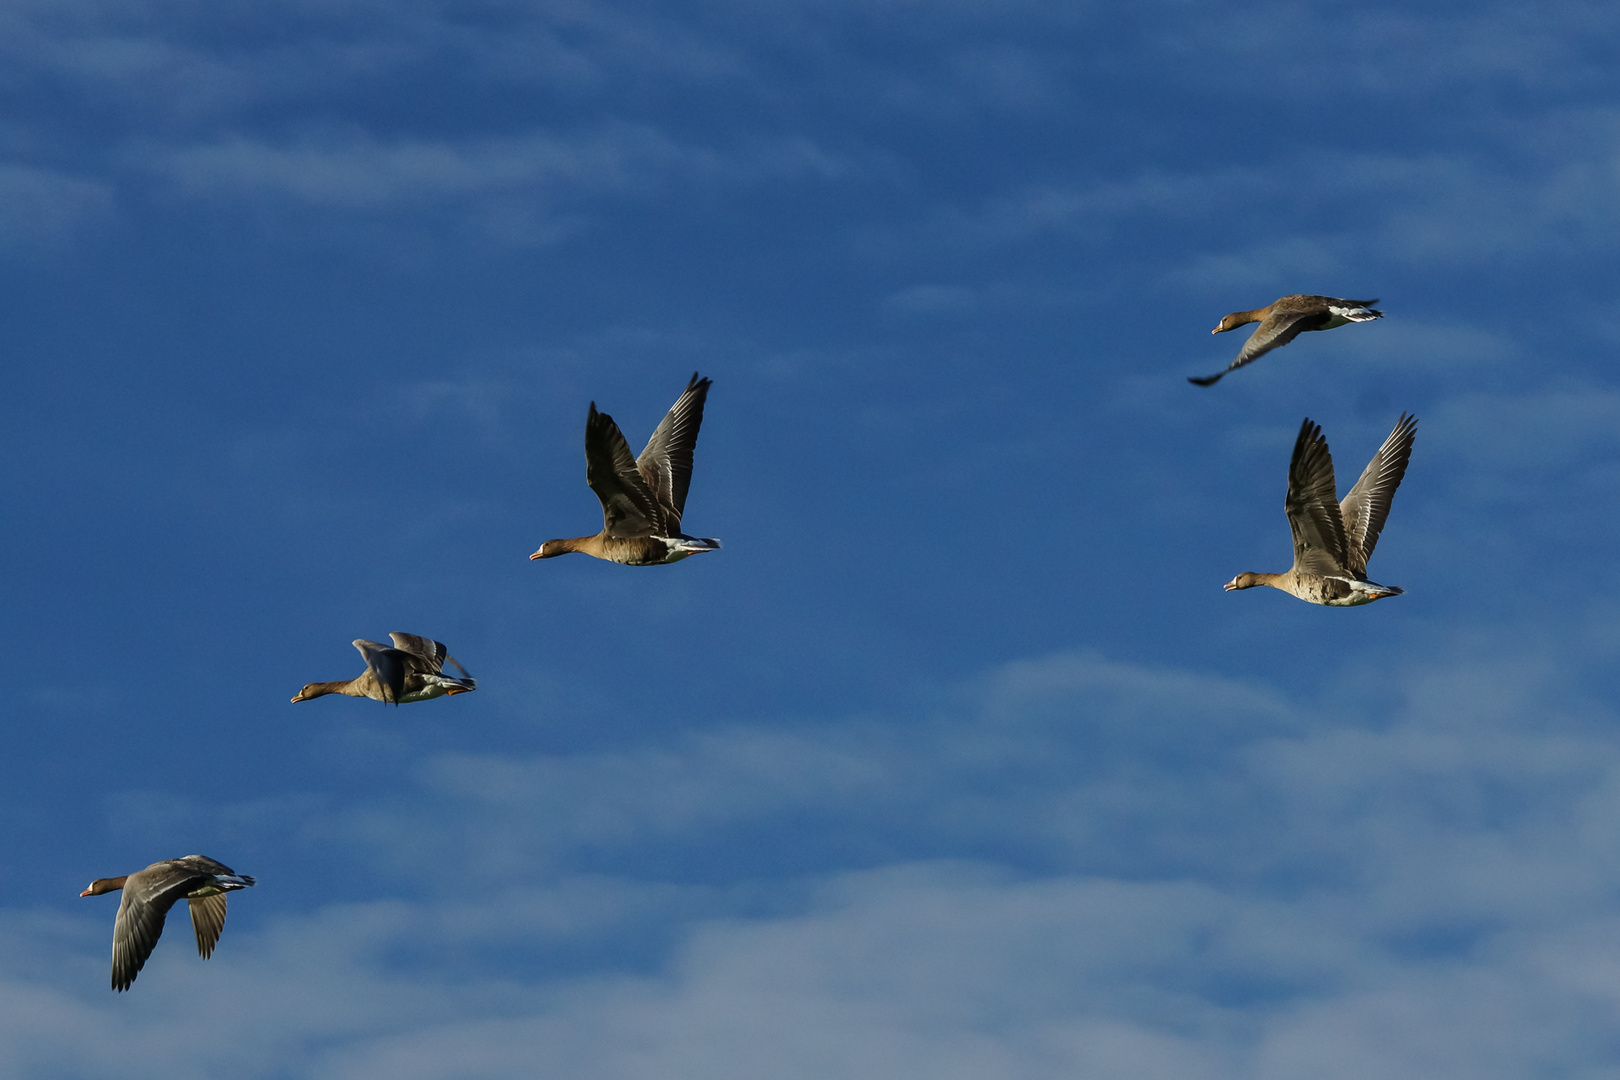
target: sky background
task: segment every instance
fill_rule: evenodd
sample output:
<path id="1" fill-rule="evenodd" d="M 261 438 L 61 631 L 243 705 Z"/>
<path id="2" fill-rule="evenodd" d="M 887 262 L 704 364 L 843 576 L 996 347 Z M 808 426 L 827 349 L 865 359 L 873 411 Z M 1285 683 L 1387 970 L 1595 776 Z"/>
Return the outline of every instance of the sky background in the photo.
<path id="1" fill-rule="evenodd" d="M 0 639 L 13 674 L 0 741 L 0 1063 L 7 1077 L 670 1080 L 1233 1080 L 1620 1077 L 1620 734 L 1616 706 L 1619 491 L 1620 22 L 1609 5 L 789 0 L 765 3 L 8 0 L 0 13 L 0 355 L 4 360 Z M 1413 459 L 1369 572 L 1407 595 L 1358 610 L 1314 608 L 1275 591 L 1221 592 L 1238 571 L 1287 569 L 1286 465 L 1302 416 L 1322 423 L 1345 490 L 1404 410 L 1420 417 Z M 614 415 L 637 450 L 695 370 L 713 378 L 684 525 L 725 550 L 652 570 L 575 557 L 530 564 L 540 542 L 600 527 L 581 456 L 588 402 Z M 196 851 L 256 877 L 206 964 L 180 912 L 129 994 L 107 989 L 115 898 L 79 899 L 86 882 Z M 352 638 L 436 637 L 479 678 L 477 693 L 395 709 L 343 697 L 289 705 L 301 684 L 359 674 Z M 1225 366 L 1248 332 L 1210 337 L 1220 316 L 1299 291 L 1381 300 L 1385 320 L 1305 337 L 1205 391 L 1184 380 Z"/>

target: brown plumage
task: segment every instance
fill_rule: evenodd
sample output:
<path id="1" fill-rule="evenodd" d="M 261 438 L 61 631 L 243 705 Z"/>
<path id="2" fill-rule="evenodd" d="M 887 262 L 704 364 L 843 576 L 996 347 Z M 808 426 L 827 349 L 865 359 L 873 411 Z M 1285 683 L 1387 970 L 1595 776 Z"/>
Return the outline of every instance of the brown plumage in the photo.
<path id="1" fill-rule="evenodd" d="M 256 884 L 254 878 L 238 874 L 213 859 L 197 854 L 153 863 L 142 870 L 124 876 L 94 880 L 80 896 L 95 896 L 122 889 L 122 897 L 115 921 L 111 982 L 113 990 L 126 991 L 146 962 L 162 932 L 167 911 L 181 898 L 187 899 L 199 953 L 204 960 L 210 957 L 221 935 L 226 918 L 226 893 Z"/>
<path id="2" fill-rule="evenodd" d="M 462 665 L 448 654 L 445 644 L 424 637 L 396 632 L 390 634 L 393 648 L 372 641 L 357 639 L 352 643 L 366 660 L 367 670 L 354 679 L 306 684 L 291 700 L 295 703 L 330 694 L 369 698 L 386 703 L 403 704 L 476 690 L 476 682 Z M 443 675 L 442 667 L 446 659 L 462 673 L 462 678 Z"/>
<path id="3" fill-rule="evenodd" d="M 682 518 L 693 465 L 693 455 L 711 380 L 694 373 L 686 388 L 654 432 L 639 457 L 632 457 L 626 438 L 608 414 L 598 412 L 593 401 L 588 414 L 585 443 L 587 482 L 602 504 L 604 519 L 603 531 L 591 536 L 549 540 L 529 557 L 534 560 L 576 552 L 627 565 L 657 565 L 678 561 L 690 555 L 720 548 L 718 539 L 691 537 L 682 532 Z"/>
<path id="4" fill-rule="evenodd" d="M 1282 574 L 1244 572 L 1225 585 L 1227 592 L 1266 584 L 1312 603 L 1330 606 L 1355 606 L 1402 593 L 1401 589 L 1371 582 L 1366 576 L 1366 567 L 1388 515 L 1393 496 L 1406 471 L 1415 435 L 1416 418 L 1404 414 L 1342 502 L 1336 501 L 1336 485 L 1329 448 L 1319 426 L 1306 418 L 1298 435 L 1291 460 L 1285 508 L 1294 542 L 1294 565 Z"/>
<path id="5" fill-rule="evenodd" d="M 1383 313 L 1370 307 L 1378 300 L 1350 300 L 1311 294 L 1283 296 L 1264 308 L 1230 313 L 1222 319 L 1212 333 L 1223 333 L 1255 321 L 1261 324 L 1246 342 L 1236 359 L 1224 371 L 1205 377 L 1189 377 L 1188 381 L 1198 386 L 1210 386 L 1231 371 L 1243 366 L 1269 351 L 1287 344 L 1302 332 L 1327 330 L 1353 322 L 1368 321 L 1381 318 Z"/>

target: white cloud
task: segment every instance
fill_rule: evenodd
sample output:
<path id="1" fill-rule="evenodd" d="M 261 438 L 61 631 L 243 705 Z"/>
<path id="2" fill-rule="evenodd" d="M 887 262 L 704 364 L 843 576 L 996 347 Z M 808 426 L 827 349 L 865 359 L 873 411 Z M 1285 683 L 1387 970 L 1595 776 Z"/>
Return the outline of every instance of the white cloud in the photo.
<path id="1" fill-rule="evenodd" d="M 282 925 L 220 971 L 149 969 L 131 997 L 96 1007 L 35 983 L 9 983 L 7 995 L 34 1026 L 10 1032 L 14 1075 L 27 1076 L 29 1063 L 97 1071 L 123 1055 L 125 1076 L 201 1076 L 250 1054 L 264 1071 L 333 1078 L 570 1077 L 809 1078 L 831 1075 L 1059 1077 L 1106 1068 L 1144 1078 L 1328 1075 L 1513 1077 L 1532 1067 L 1577 1069 L 1606 1043 L 1600 1010 L 1615 996 L 1613 921 L 1508 939 L 1472 955 L 1402 958 L 1353 912 L 1312 898 L 1269 902 L 1189 883 L 1131 883 L 1071 877 L 1026 881 L 972 865 L 917 864 L 829 879 L 800 915 L 697 921 L 667 965 L 653 975 L 611 974 L 559 979 L 538 968 L 525 979 L 391 974 L 378 946 L 425 928 L 410 904 L 353 905 Z M 1556 953 L 1578 949 L 1578 963 Z"/>
<path id="2" fill-rule="evenodd" d="M 1220 677 L 1067 654 L 1003 666 L 913 715 L 704 732 L 613 752 L 532 756 L 437 754 L 421 760 L 418 794 L 334 809 L 294 802 L 236 816 L 237 828 L 304 829 L 342 871 L 307 915 L 288 911 L 272 877 L 233 901 L 231 925 L 213 961 L 199 962 L 175 924 L 130 995 L 113 999 L 104 988 L 111 904 L 87 914 L 8 913 L 0 970 L 1 1064 L 22 1078 L 119 1068 L 127 1076 L 203 1077 L 247 1056 L 264 1075 L 572 1078 L 1049 1077 L 1098 1074 L 1158 1078 L 1326 1075 L 1515 1077 L 1539 1069 L 1576 1074 L 1608 1053 L 1605 1017 L 1620 996 L 1617 877 L 1607 856 L 1620 832 L 1620 752 L 1609 707 L 1568 691 L 1570 654 L 1552 648 L 1524 657 L 1510 636 L 1458 644 L 1451 659 L 1422 664 L 1348 656 L 1310 701 Z M 576 869 L 613 851 L 657 850 L 710 867 L 685 884 L 644 871 L 609 878 Z M 801 822 L 815 822 L 802 873 L 769 870 L 804 841 Z M 1380 695 L 1358 697 L 1368 669 L 1379 671 Z"/>

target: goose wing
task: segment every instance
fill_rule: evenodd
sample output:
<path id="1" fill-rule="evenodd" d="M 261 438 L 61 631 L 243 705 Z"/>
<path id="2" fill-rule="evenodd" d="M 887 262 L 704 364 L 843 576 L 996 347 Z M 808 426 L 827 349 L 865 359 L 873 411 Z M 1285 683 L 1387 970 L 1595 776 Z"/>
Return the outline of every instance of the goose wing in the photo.
<path id="1" fill-rule="evenodd" d="M 1290 343 L 1302 332 L 1314 329 L 1328 318 L 1328 312 L 1325 305 L 1303 309 L 1289 307 L 1275 309 L 1257 328 L 1242 347 L 1238 356 L 1228 370 L 1243 366 L 1272 350 Z"/>
<path id="2" fill-rule="evenodd" d="M 1347 542 L 1347 568 L 1358 574 L 1364 574 L 1385 522 L 1396 490 L 1404 477 L 1415 437 L 1416 418 L 1403 412 L 1392 432 L 1372 458 L 1356 483 L 1341 502 L 1340 509 Z"/>
<path id="3" fill-rule="evenodd" d="M 396 632 L 391 632 L 389 636 L 395 649 L 408 655 L 407 663 L 415 670 L 431 674 L 439 674 L 447 655 L 447 648 L 443 643 L 420 636 Z"/>
<path id="4" fill-rule="evenodd" d="M 111 982 L 112 988 L 121 992 L 129 987 L 147 960 L 161 935 L 166 915 L 173 904 L 191 890 L 198 874 L 177 860 L 165 860 L 130 875 L 126 880 L 115 922 Z"/>
<path id="5" fill-rule="evenodd" d="M 1200 386 L 1210 386 L 1229 373 L 1249 363 L 1268 352 L 1289 343 L 1301 333 L 1319 327 L 1329 318 L 1328 298 L 1311 295 L 1298 295 L 1281 298 L 1272 305 L 1269 312 L 1241 348 L 1237 357 L 1222 371 L 1206 377 L 1190 377 L 1187 381 Z"/>
<path id="6" fill-rule="evenodd" d="M 598 412 L 593 401 L 588 415 L 585 445 L 588 484 L 597 495 L 603 507 L 605 528 L 609 537 L 662 536 L 662 514 L 620 430 L 609 414 Z"/>
<path id="7" fill-rule="evenodd" d="M 1306 418 L 1298 435 L 1290 464 L 1285 510 L 1293 534 L 1295 570 L 1327 576 L 1344 577 L 1346 572 L 1346 538 L 1339 505 L 1336 497 L 1333 467 L 1328 445 L 1319 426 Z"/>
<path id="8" fill-rule="evenodd" d="M 713 381 L 694 372 L 685 390 L 657 427 L 636 462 L 639 471 L 662 512 L 667 536 L 678 536 L 693 465 L 693 455 L 702 419 L 707 392 Z"/>
<path id="9" fill-rule="evenodd" d="M 383 695 L 383 701 L 398 704 L 404 689 L 404 684 L 411 661 L 410 654 L 374 641 L 356 639 L 352 643 L 365 659 L 368 669 L 376 680 Z"/>
<path id="10" fill-rule="evenodd" d="M 213 895 L 188 898 L 190 914 L 200 956 L 204 959 L 209 958 L 221 935 L 226 918 L 227 893 L 221 892 Z"/>

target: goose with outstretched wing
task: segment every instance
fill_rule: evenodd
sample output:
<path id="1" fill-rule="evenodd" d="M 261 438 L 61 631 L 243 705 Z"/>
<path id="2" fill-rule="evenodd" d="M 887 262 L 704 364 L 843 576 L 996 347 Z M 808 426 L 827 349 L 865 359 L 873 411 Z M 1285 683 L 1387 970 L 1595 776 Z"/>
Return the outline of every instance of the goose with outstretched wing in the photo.
<path id="1" fill-rule="evenodd" d="M 1330 451 L 1319 425 L 1306 418 L 1299 432 L 1290 465 L 1285 511 L 1293 535 L 1294 565 L 1285 573 L 1242 572 L 1224 586 L 1228 592 L 1263 585 L 1277 588 L 1308 602 L 1330 606 L 1356 606 L 1403 593 L 1402 589 L 1373 582 L 1366 577 L 1367 565 L 1388 515 L 1393 497 L 1406 471 L 1415 436 L 1416 418 L 1405 413 L 1342 501 L 1336 500 L 1336 485 Z"/>
<path id="2" fill-rule="evenodd" d="M 1194 385 L 1210 386 L 1232 371 L 1244 366 L 1266 353 L 1289 343 L 1302 332 L 1328 330 L 1354 322 L 1371 321 L 1382 317 L 1383 313 L 1372 308 L 1377 300 L 1353 300 L 1310 294 L 1298 294 L 1282 297 L 1264 308 L 1230 313 L 1222 318 L 1212 333 L 1217 334 L 1230 331 L 1252 322 L 1260 324 L 1228 367 L 1210 376 L 1187 378 Z"/>
<path id="3" fill-rule="evenodd" d="M 600 500 L 604 517 L 603 531 L 591 536 L 548 540 L 530 556 L 531 561 L 576 552 L 627 565 L 662 565 L 721 548 L 718 539 L 690 537 L 682 531 L 682 519 L 693 466 L 693 456 L 710 381 L 694 373 L 686 388 L 653 433 L 639 458 L 632 456 L 627 440 L 611 417 L 591 403 L 587 419 L 585 445 L 588 484 Z"/>
<path id="4" fill-rule="evenodd" d="M 121 901 L 115 921 L 111 978 L 112 989 L 121 992 L 128 989 L 149 957 L 160 936 L 169 910 L 182 898 L 187 900 L 199 954 L 204 960 L 210 957 L 220 937 L 226 920 L 226 893 L 255 885 L 255 878 L 239 874 L 207 856 L 191 855 L 153 863 L 142 870 L 124 876 L 94 880 L 80 896 L 94 896 L 122 890 Z"/>

